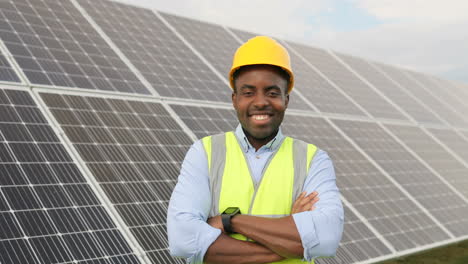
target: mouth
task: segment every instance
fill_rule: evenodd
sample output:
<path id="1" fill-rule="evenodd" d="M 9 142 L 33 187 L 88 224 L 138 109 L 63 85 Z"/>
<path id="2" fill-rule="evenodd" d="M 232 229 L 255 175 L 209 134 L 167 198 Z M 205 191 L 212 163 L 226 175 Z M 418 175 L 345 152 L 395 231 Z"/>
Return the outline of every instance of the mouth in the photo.
<path id="1" fill-rule="evenodd" d="M 272 114 L 264 113 L 260 113 L 256 114 L 253 114 L 249 115 L 249 118 L 254 122 L 258 124 L 262 124 L 267 123 L 269 122 L 272 116 Z"/>

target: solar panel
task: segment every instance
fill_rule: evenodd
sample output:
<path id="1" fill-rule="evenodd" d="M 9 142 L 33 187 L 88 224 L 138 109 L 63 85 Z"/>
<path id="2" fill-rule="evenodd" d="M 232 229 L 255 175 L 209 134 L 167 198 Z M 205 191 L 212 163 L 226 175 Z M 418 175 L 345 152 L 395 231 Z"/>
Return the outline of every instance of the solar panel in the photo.
<path id="1" fill-rule="evenodd" d="M 161 12 L 160 13 L 163 18 L 169 22 L 199 53 L 223 76 L 228 76 L 232 62 L 233 55 L 239 46 L 239 42 L 222 27 L 218 25 L 182 17 Z"/>
<path id="2" fill-rule="evenodd" d="M 429 93 L 418 83 L 413 79 L 407 76 L 402 69 L 400 69 L 390 66 L 378 63 L 373 63 L 374 65 L 382 70 L 389 75 L 389 77 L 395 80 L 414 96 L 419 99 L 423 103 L 443 120 L 456 127 L 458 127 L 465 122 L 459 115 L 440 102 L 439 100 Z"/>
<path id="3" fill-rule="evenodd" d="M 230 90 L 223 81 L 216 76 L 201 60 L 197 55 L 193 52 L 149 9 L 140 8 L 109 1 L 102 1 L 80 0 L 79 3 L 106 34 L 111 39 L 161 96 L 206 100 L 230 102 Z"/>
<path id="4" fill-rule="evenodd" d="M 13 82 L 20 82 L 20 80 L 11 65 L 1 51 L 0 52 L 0 81 Z"/>
<path id="5" fill-rule="evenodd" d="M 397 125 L 385 125 L 390 130 L 408 146 L 414 151 L 426 162 L 454 187 L 468 199 L 468 168 L 458 161 L 447 151 L 421 129 L 417 127 Z"/>
<path id="6" fill-rule="evenodd" d="M 1 0 L 0 6 L 0 101 L 0 263 L 184 263 L 169 255 L 165 222 L 169 197 L 176 182 L 181 162 L 192 141 L 191 136 L 201 137 L 235 129 L 239 122 L 231 106 L 227 78 L 233 54 L 240 44 L 256 34 L 111 1 Z M 468 232 L 468 124 L 467 113 L 468 88 L 464 85 L 304 45 L 283 42 L 291 55 L 296 82 L 290 101 L 289 110 L 282 127 L 285 134 L 311 142 L 328 151 L 334 162 L 345 211 L 345 231 L 336 257 L 316 260 L 317 264 L 368 263 L 467 238 Z M 18 65 L 30 83 L 23 83 L 15 71 Z M 397 119 L 383 124 L 367 120 L 372 118 Z M 409 124 L 408 117 L 421 125 Z M 146 98 L 141 95 L 154 95 L 159 98 Z M 209 106 L 206 102 L 221 102 Z"/>
<path id="7" fill-rule="evenodd" d="M 316 259 L 315 263 L 320 264 L 339 264 L 354 263 L 379 257 L 390 254 L 391 252 L 359 218 L 344 204 L 345 221 L 343 235 L 335 257 L 329 258 L 320 258 Z"/>
<path id="8" fill-rule="evenodd" d="M 452 81 L 441 79 L 437 77 L 433 76 L 429 76 L 429 78 L 438 84 L 438 85 L 446 88 L 448 92 L 460 99 L 460 100 L 464 102 L 468 101 L 468 92 L 466 88 L 465 88 L 460 84 Z M 465 104 L 461 105 L 464 106 L 464 105 Z"/>
<path id="9" fill-rule="evenodd" d="M 468 112 L 468 106 L 459 98 L 448 91 L 451 89 L 444 84 L 438 83 L 430 79 L 430 77 L 424 74 L 409 71 L 406 72 L 409 74 L 419 82 L 431 93 L 441 101 L 445 103 L 445 105 L 450 106 L 453 110 L 457 112 L 460 117 L 465 117 L 465 122 L 463 125 L 461 124 L 458 126 L 468 127 L 466 116 Z"/>
<path id="10" fill-rule="evenodd" d="M 343 195 L 370 224 L 398 251 L 404 250 L 436 242 L 447 235 L 413 202 L 393 183 L 384 175 L 364 156 L 337 131 L 322 118 L 288 115 L 285 119 L 283 129 L 285 134 L 315 144 L 329 153 L 332 159 L 336 170 L 338 187 Z"/>
<path id="11" fill-rule="evenodd" d="M 365 60 L 355 57 L 337 53 L 338 56 L 362 76 L 363 76 L 376 88 L 384 94 L 417 121 L 424 123 L 434 123 L 441 124 L 442 122 L 433 114 L 425 108 L 425 106 L 412 97 L 408 92 L 393 82 L 378 70 Z M 392 81 L 398 81 L 397 79 Z"/>
<path id="12" fill-rule="evenodd" d="M 394 139 L 382 128 L 378 125 L 373 123 L 342 120 L 334 120 L 332 121 L 351 138 L 374 160 L 390 175 L 437 220 L 455 236 L 462 236 L 468 234 L 468 204 L 458 196 L 443 182 L 416 158 Z M 433 236 L 439 239 L 444 238 L 439 236 Z"/>
<path id="13" fill-rule="evenodd" d="M 293 49 L 290 53 L 293 68 L 296 78 L 295 86 L 298 87 L 302 95 L 315 106 L 318 110 L 323 112 L 350 115 L 366 116 L 366 114 L 360 109 L 347 97 L 342 93 L 328 80 L 312 67 L 301 59 Z"/>
<path id="14" fill-rule="evenodd" d="M 148 94 L 150 93 L 104 40 L 93 28 L 74 6 L 71 1 L 47 0 L 15 0 L 13 1 L 2 1 L 2 7 L 0 11 L 0 24 L 5 25 L 0 30 L 0 36 L 12 55 L 31 83 L 35 84 L 44 85 L 72 87 L 132 93 Z"/>
<path id="15" fill-rule="evenodd" d="M 459 156 L 466 162 L 468 163 L 468 132 L 464 131 L 460 132 L 463 136 L 464 133 L 465 138 L 453 130 L 436 128 L 428 128 L 431 134 L 433 135 L 444 144 L 447 146 Z"/>
<path id="16" fill-rule="evenodd" d="M 191 106 L 177 105 L 175 104 L 170 106 L 177 114 L 180 119 L 185 123 L 196 136 L 199 140 L 203 137 L 220 133 L 235 130 L 235 129 L 239 122 L 234 109 L 215 108 Z"/>
<path id="17" fill-rule="evenodd" d="M 176 260 L 169 256 L 165 221 L 168 201 L 177 178 L 180 164 L 192 141 L 179 126 L 160 103 L 86 96 L 76 96 L 41 93 L 41 96 L 80 156 L 108 197 L 113 205 L 153 263 L 181 263 L 181 260 Z"/>
<path id="18" fill-rule="evenodd" d="M 27 91 L 9 90 L 1 88 L 0 93 L 0 170 L 2 175 L 0 179 L 0 263 L 83 263 L 87 262 L 100 263 L 140 263 L 128 244 L 88 182 L 76 165 Z"/>
<path id="19" fill-rule="evenodd" d="M 351 72 L 327 52 L 323 50 L 289 42 L 287 43 L 311 64 L 318 68 L 319 70 L 359 104 L 369 112 L 372 116 L 382 118 L 401 119 L 405 120 L 406 118 L 396 109 L 373 90 L 365 83 Z"/>
<path id="20" fill-rule="evenodd" d="M 256 34 L 254 33 L 241 30 L 229 27 L 228 30 L 235 34 L 242 42 L 245 42 L 254 37 L 257 36 L 262 35 L 260 34 Z"/>

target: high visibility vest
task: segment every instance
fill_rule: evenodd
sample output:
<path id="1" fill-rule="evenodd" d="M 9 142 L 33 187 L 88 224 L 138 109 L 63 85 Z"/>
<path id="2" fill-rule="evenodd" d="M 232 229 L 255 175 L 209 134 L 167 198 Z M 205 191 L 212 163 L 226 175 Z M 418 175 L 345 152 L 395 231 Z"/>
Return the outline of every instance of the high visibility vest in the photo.
<path id="1" fill-rule="evenodd" d="M 266 217 L 283 217 L 291 214 L 292 205 L 302 191 L 304 182 L 307 176 L 311 161 L 318 147 L 299 140 L 285 137 L 276 151 L 272 153 L 263 171 L 263 175 L 259 183 L 255 183 L 246 158 L 234 132 L 228 132 L 223 134 L 205 137 L 202 141 L 207 155 L 212 203 L 210 217 L 218 215 L 229 207 L 239 207 L 242 214 Z M 287 259 L 276 263 L 305 263 L 300 259 Z M 232 237 L 241 240 L 248 240 L 245 236 L 238 234 L 231 234 Z"/>

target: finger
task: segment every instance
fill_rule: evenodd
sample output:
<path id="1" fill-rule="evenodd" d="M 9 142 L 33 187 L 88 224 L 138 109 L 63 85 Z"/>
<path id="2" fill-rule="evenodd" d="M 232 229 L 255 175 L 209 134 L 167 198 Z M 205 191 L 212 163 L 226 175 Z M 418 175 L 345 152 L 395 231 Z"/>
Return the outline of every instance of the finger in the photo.
<path id="1" fill-rule="evenodd" d="M 317 196 L 318 196 L 318 192 L 315 191 L 311 193 L 306 196 L 306 198 L 311 199 Z"/>
<path id="2" fill-rule="evenodd" d="M 313 192 L 311 193 L 305 197 L 300 201 L 300 205 L 304 205 L 308 203 L 313 200 L 313 199 L 317 197 L 318 193 L 317 192 Z"/>
<path id="3" fill-rule="evenodd" d="M 296 200 L 293 205 L 293 207 L 297 206 L 302 200 L 306 194 L 305 190 L 304 192 L 302 192 L 298 198 Z"/>

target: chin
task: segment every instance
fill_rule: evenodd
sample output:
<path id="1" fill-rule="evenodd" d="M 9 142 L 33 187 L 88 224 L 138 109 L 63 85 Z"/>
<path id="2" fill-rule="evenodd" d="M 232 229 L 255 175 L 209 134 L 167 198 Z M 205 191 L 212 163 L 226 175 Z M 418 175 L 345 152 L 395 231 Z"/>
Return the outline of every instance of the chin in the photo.
<path id="1" fill-rule="evenodd" d="M 265 139 L 271 136 L 274 132 L 272 131 L 260 131 L 256 132 L 250 133 L 251 136 L 256 139 L 261 140 Z"/>

